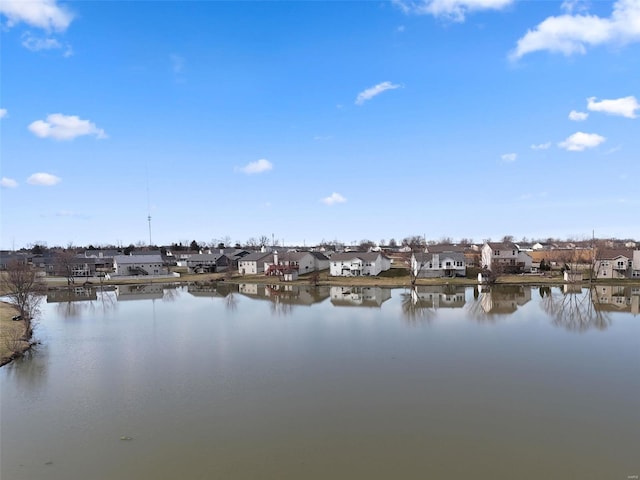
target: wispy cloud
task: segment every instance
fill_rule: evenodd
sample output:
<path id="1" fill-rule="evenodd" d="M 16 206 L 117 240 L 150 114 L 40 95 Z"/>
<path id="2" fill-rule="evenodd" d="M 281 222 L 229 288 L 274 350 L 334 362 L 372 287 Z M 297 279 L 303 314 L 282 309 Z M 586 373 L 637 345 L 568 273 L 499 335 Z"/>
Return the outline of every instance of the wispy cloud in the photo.
<path id="1" fill-rule="evenodd" d="M 612 16 L 603 18 L 596 15 L 567 13 L 562 15 L 549 17 L 518 40 L 516 47 L 510 55 L 513 60 L 518 59 L 529 53 L 540 51 L 548 51 L 568 55 L 586 53 L 587 47 L 591 47 L 605 44 L 625 44 L 640 41 L 640 2 L 636 0 L 617 0 L 613 5 Z M 565 1 L 564 6 L 566 11 L 569 4 Z"/>
<path id="2" fill-rule="evenodd" d="M 334 137 L 330 135 L 323 136 L 319 135 L 315 135 L 317 136 L 314 136 L 314 140 L 319 141 L 323 141 L 330 140 Z"/>
<path id="3" fill-rule="evenodd" d="M 393 0 L 391 1 L 406 14 L 412 14 L 423 15 L 428 14 L 437 17 L 441 17 L 454 22 L 463 22 L 467 14 L 471 12 L 485 10 L 497 10 L 502 9 L 513 3 L 514 0 Z"/>
<path id="4" fill-rule="evenodd" d="M 581 112 L 574 110 L 573 110 L 569 113 L 568 118 L 573 121 L 583 121 L 587 119 L 589 115 L 589 114 L 585 112 Z"/>
<path id="5" fill-rule="evenodd" d="M 391 83 L 390 81 L 385 81 L 374 86 L 366 89 L 358 94 L 354 104 L 358 105 L 362 105 L 367 101 L 384 92 L 385 91 L 400 88 L 400 85 Z"/>
<path id="6" fill-rule="evenodd" d="M 588 104 L 587 105 L 588 110 L 605 113 L 611 115 L 622 116 L 628 118 L 637 118 L 636 111 L 640 109 L 640 105 L 634 95 L 616 99 L 604 99 L 598 102 L 594 96 L 587 99 Z"/>
<path id="7" fill-rule="evenodd" d="M 510 163 L 516 161 L 517 157 L 517 153 L 507 153 L 502 155 L 501 154 L 501 158 L 504 162 L 508 162 Z"/>
<path id="8" fill-rule="evenodd" d="M 238 169 L 236 169 L 246 174 L 256 174 L 265 172 L 273 169 L 273 164 L 269 160 L 265 159 L 260 159 L 250 163 L 245 166 Z"/>
<path id="9" fill-rule="evenodd" d="M 598 134 L 592 133 L 577 132 L 558 144 L 559 147 L 569 151 L 582 151 L 588 148 L 594 148 L 606 141 L 606 138 Z"/>
<path id="10" fill-rule="evenodd" d="M 5 177 L 0 178 L 0 187 L 7 188 L 16 188 L 18 185 L 17 181 L 13 179 Z"/>
<path id="11" fill-rule="evenodd" d="M 71 115 L 66 115 L 59 113 L 47 115 L 46 120 L 38 120 L 31 123 L 28 128 L 32 133 L 41 138 L 51 138 L 57 140 L 71 140 L 77 137 L 88 135 L 94 136 L 98 139 L 104 139 L 108 137 L 104 130 L 98 127 L 90 121 L 81 119 L 77 116 Z"/>
<path id="12" fill-rule="evenodd" d="M 35 173 L 27 179 L 27 183 L 32 185 L 45 186 L 52 186 L 57 184 L 61 182 L 61 178 L 51 174 L 47 173 L 39 172 L 41 173 Z"/>
<path id="13" fill-rule="evenodd" d="M 56 0 L 3 0 L 0 3 L 0 13 L 4 15 L 8 19 L 6 26 L 10 28 L 21 22 L 48 31 L 65 31 L 73 20 L 74 16 L 65 6 L 58 5 Z"/>
<path id="14" fill-rule="evenodd" d="M 73 55 L 73 49 L 68 43 L 64 44 L 55 38 L 51 37 L 39 37 L 34 35 L 30 32 L 25 32 L 22 36 L 22 45 L 30 51 L 38 51 L 47 50 L 64 49 L 63 56 L 65 57 L 69 57 Z"/>
<path id="15" fill-rule="evenodd" d="M 537 144 L 533 144 L 529 147 L 533 150 L 546 150 L 550 148 L 551 144 L 551 142 L 547 142 L 545 143 Z"/>
<path id="16" fill-rule="evenodd" d="M 1 108 L 0 109 L 0 119 L 5 118 L 8 114 L 8 113 L 7 109 Z"/>
<path id="17" fill-rule="evenodd" d="M 330 206 L 339 203 L 344 203 L 348 200 L 345 197 L 338 193 L 334 192 L 330 196 L 326 197 L 321 200 L 325 204 Z"/>

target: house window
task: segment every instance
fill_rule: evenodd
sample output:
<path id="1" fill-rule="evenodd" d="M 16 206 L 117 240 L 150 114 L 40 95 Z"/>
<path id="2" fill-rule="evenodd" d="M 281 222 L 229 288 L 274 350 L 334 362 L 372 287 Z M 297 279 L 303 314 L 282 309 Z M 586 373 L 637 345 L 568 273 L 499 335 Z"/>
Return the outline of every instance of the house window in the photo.
<path id="1" fill-rule="evenodd" d="M 515 250 L 512 250 L 512 255 L 515 256 L 516 254 Z"/>
<path id="2" fill-rule="evenodd" d="M 500 251 L 498 250 L 496 250 L 495 253 L 496 256 L 499 256 L 500 255 Z"/>

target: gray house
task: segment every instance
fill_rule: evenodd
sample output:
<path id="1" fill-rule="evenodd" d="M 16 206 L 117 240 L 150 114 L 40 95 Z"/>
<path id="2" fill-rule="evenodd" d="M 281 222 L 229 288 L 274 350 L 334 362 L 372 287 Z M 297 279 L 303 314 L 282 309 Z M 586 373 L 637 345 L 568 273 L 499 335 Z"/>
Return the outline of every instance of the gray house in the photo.
<path id="1" fill-rule="evenodd" d="M 226 255 L 218 253 L 212 254 L 193 254 L 188 258 L 186 260 L 186 264 L 189 273 L 212 273 L 225 271 L 229 269 L 231 262 L 229 258 Z"/>
<path id="2" fill-rule="evenodd" d="M 114 276 L 136 276 L 159 275 L 166 275 L 168 271 L 163 262 L 162 256 L 156 253 L 151 255 L 121 255 L 115 256 L 113 260 Z"/>

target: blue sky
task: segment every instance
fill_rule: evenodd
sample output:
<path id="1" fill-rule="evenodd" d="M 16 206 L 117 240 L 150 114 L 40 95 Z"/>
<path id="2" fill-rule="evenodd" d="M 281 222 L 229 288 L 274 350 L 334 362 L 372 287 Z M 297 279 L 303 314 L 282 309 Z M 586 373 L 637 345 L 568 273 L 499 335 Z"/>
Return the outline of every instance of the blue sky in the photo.
<path id="1" fill-rule="evenodd" d="M 382 2 L 226 2 L 198 1 L 76 2 L 4 0 L 0 5 L 1 248 L 17 248 L 40 241 L 50 245 L 124 244 L 149 241 L 147 214 L 152 216 L 152 242 L 158 244 L 186 241 L 210 242 L 224 238 L 242 242 L 263 235 L 301 245 L 336 239 L 346 243 L 424 235 L 429 239 L 525 237 L 605 237 L 640 238 L 640 0 L 596 1 L 430 0 Z"/>

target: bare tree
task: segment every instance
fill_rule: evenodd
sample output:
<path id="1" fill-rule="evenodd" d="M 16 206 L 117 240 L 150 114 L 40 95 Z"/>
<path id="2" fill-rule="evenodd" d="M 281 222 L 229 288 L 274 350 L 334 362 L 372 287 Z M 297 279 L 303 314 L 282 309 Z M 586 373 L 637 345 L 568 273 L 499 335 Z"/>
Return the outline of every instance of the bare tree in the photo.
<path id="1" fill-rule="evenodd" d="M 374 247 L 375 247 L 375 242 L 372 241 L 367 239 L 364 239 L 360 241 L 359 245 L 359 249 L 362 251 L 367 251 Z"/>
<path id="2" fill-rule="evenodd" d="M 33 333 L 33 320 L 38 312 L 38 306 L 45 291 L 45 286 L 36 269 L 32 266 L 22 261 L 14 260 L 8 263 L 6 271 L 2 277 L 2 289 L 5 293 L 9 303 L 15 306 L 18 310 L 25 329 L 24 340 L 30 339 Z"/>
<path id="3" fill-rule="evenodd" d="M 55 274 L 57 275 L 64 276 L 67 280 L 67 285 L 71 285 L 74 281 L 73 269 L 74 263 L 75 254 L 70 250 L 65 251 L 61 251 L 56 253 L 54 262 L 55 266 Z"/>

